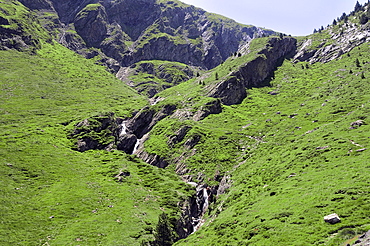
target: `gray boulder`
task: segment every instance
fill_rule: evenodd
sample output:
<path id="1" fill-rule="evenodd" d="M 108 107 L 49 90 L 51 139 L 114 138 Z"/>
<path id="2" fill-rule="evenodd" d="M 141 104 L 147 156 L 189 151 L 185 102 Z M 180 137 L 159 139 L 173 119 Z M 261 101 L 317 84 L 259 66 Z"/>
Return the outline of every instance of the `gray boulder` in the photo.
<path id="1" fill-rule="evenodd" d="M 337 214 L 335 213 L 328 215 L 324 217 L 324 221 L 331 224 L 335 224 L 341 222 L 341 220 Z"/>

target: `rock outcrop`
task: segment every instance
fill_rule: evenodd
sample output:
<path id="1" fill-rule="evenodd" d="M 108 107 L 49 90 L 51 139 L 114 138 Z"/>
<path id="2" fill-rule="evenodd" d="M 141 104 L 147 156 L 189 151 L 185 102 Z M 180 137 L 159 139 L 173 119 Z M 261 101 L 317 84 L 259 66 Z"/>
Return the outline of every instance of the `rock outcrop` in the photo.
<path id="1" fill-rule="evenodd" d="M 367 232 L 360 236 L 352 246 L 370 246 L 370 231 Z"/>
<path id="2" fill-rule="evenodd" d="M 335 224 L 341 222 L 341 220 L 337 214 L 335 213 L 333 214 L 331 214 L 324 217 L 324 221 L 331 224 Z"/>
<path id="3" fill-rule="evenodd" d="M 157 122 L 168 116 L 173 113 L 176 108 L 176 105 L 172 105 L 170 104 L 168 105 L 163 105 L 159 111 L 157 113 L 154 108 L 146 107 L 145 107 L 131 119 L 127 122 L 128 133 L 129 132 L 133 133 L 139 139 L 141 138 L 152 129 Z"/>
<path id="4" fill-rule="evenodd" d="M 311 63 L 319 62 L 323 62 L 325 63 L 338 58 L 342 55 L 349 52 L 354 48 L 366 42 L 370 42 L 370 23 L 363 25 L 359 25 L 354 23 L 348 22 L 339 27 L 339 31 L 333 28 L 338 28 L 338 26 L 330 26 L 324 31 L 328 34 L 328 38 L 317 41 L 315 36 L 308 37 L 300 46 L 294 58 L 297 61 L 307 61 Z M 314 46 L 313 43 L 318 43 L 318 45 Z"/>
<path id="5" fill-rule="evenodd" d="M 218 114 L 222 112 L 222 108 L 221 101 L 218 99 L 205 103 L 203 106 L 202 105 L 199 109 L 195 114 L 193 117 L 194 122 L 195 121 L 199 121 L 205 118 L 211 114 Z"/>
<path id="6" fill-rule="evenodd" d="M 76 150 L 82 152 L 93 149 L 104 149 L 108 150 L 112 149 L 117 142 L 119 133 L 119 125 L 116 118 L 115 118 L 113 113 L 108 115 L 101 115 L 84 120 L 75 125 L 74 131 L 70 134 L 70 138 L 76 140 L 77 142 Z"/>
<path id="7" fill-rule="evenodd" d="M 102 5 L 98 4 L 89 4 L 82 10 L 78 13 L 74 22 L 74 25 L 77 32 L 84 40 L 88 46 L 92 47 L 96 47 L 100 45 L 102 41 L 106 38 L 108 27 L 107 19 L 108 19 L 105 9 Z"/>
<path id="8" fill-rule="evenodd" d="M 226 79 L 222 79 L 208 88 L 208 96 L 212 97 L 219 98 L 223 104 L 227 105 L 238 104 L 247 96 L 246 88 L 259 87 L 266 85 L 266 80 L 273 76 L 273 73 L 282 62 L 284 58 L 290 57 L 294 55 L 296 50 L 296 41 L 294 38 L 287 37 L 283 38 L 271 38 L 269 41 L 267 47 L 258 53 L 256 58 L 240 67 L 237 71 L 231 72 Z"/>
<path id="9" fill-rule="evenodd" d="M 175 105 L 163 105 L 157 112 L 155 109 L 147 107 L 144 108 L 132 118 L 124 120 L 117 117 L 112 113 L 108 115 L 101 115 L 89 118 L 82 121 L 75 125 L 74 131 L 70 134 L 70 138 L 76 140 L 76 150 L 83 152 L 92 149 L 104 149 L 108 150 L 115 149 L 121 150 L 129 154 L 133 154 L 135 147 L 139 148 L 146 140 L 145 136 L 155 125 L 159 121 L 172 114 L 176 107 Z M 140 157 L 145 161 L 150 164 L 163 168 L 168 165 L 163 158 L 143 152 L 140 152 Z"/>

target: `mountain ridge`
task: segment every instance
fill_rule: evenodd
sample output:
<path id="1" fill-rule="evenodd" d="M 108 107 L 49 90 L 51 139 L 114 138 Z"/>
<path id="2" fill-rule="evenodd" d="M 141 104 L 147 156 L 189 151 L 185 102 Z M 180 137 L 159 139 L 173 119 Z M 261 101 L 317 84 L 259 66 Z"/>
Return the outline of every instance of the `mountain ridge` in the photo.
<path id="1" fill-rule="evenodd" d="M 111 1 L 84 1 L 76 2 L 68 1 L 62 4 L 52 1 L 42 1 L 38 4 L 24 0 L 23 3 L 31 8 L 40 9 L 47 7 L 56 14 L 60 15 L 60 22 L 66 26 L 75 23 L 76 32 L 84 39 L 86 47 L 94 47 L 100 49 L 110 57 L 115 59 L 124 66 L 129 66 L 140 60 L 152 60 L 159 59 L 180 62 L 205 68 L 215 67 L 238 49 L 239 43 L 248 41 L 255 35 L 270 34 L 274 32 L 238 24 L 227 18 L 208 13 L 198 8 L 175 1 L 132 1 L 124 0 L 112 3 Z M 161 52 L 160 46 L 160 41 L 175 52 Z M 177 48 L 179 40 L 172 39 L 176 36 L 181 36 L 184 40 L 184 47 Z M 84 33 L 85 25 L 90 25 L 89 30 L 91 37 Z M 182 55 L 190 52 L 194 53 L 194 57 L 182 57 Z M 166 34 L 156 38 L 155 33 Z M 156 51 L 154 55 L 150 54 L 151 49 Z M 114 48 L 118 46 L 122 46 L 118 51 Z M 127 45 L 127 42 L 134 42 L 133 45 Z M 218 37 L 214 37 L 214 33 L 219 33 Z M 180 53 L 185 48 L 185 52 Z M 226 41 L 228 45 L 224 46 Z"/>

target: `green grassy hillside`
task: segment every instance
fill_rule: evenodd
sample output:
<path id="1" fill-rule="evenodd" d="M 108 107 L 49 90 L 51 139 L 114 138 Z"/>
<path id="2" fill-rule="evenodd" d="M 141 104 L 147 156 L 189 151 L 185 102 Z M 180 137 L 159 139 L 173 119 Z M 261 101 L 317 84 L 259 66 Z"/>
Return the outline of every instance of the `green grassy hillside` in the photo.
<path id="1" fill-rule="evenodd" d="M 161 61 L 136 62 L 127 78 L 143 91 L 150 90 L 153 82 L 160 93 L 152 99 L 158 103 L 145 110 L 161 111 L 167 105 L 175 105 L 177 110 L 171 115 L 158 121 L 149 134 L 149 138 L 144 144 L 144 150 L 149 155 L 163 158 L 170 165 L 164 169 L 151 166 L 134 155 L 129 155 L 117 150 L 89 150 L 82 153 L 76 150 L 76 139 L 70 139 L 76 124 L 86 119 L 94 119 L 113 113 L 115 117 L 130 118 L 149 104 L 149 100 L 96 64 L 98 58 L 87 60 L 51 40 L 34 15 L 16 1 L 4 0 L 0 2 L 1 30 L 7 30 L 0 54 L 0 245 L 159 245 L 152 241 L 162 235 L 161 239 L 176 238 L 172 233 L 180 217 L 182 206 L 196 195 L 195 189 L 181 180 L 196 182 L 213 192 L 208 209 L 203 217 L 205 224 L 197 231 L 174 245 L 346 245 L 353 242 L 361 233 L 370 229 L 370 166 L 369 162 L 370 126 L 370 48 L 366 42 L 326 63 L 313 63 L 285 60 L 269 80 L 258 88 L 248 88 L 246 98 L 239 104 L 222 106 L 219 99 L 207 96 L 211 87 L 231 78 L 249 62 L 267 55 L 260 50 L 271 50 L 269 39 L 285 40 L 283 36 L 257 39 L 214 69 L 208 71 L 192 70 L 183 64 Z M 311 40 L 306 52 L 312 52 L 331 45 L 333 37 L 339 33 L 347 34 L 347 28 L 366 30 L 368 23 L 358 23 L 364 9 L 349 18 L 349 24 L 343 20 L 339 24 L 309 36 L 297 38 L 300 46 Z M 342 223 L 334 224 L 325 223 L 323 217 L 337 212 Z M 222 185 L 231 187 L 218 196 L 215 191 Z M 169 226 L 163 213 L 169 216 Z M 201 116 L 203 112 L 211 113 L 206 117 Z M 195 78 L 182 82 L 187 76 Z M 221 185 L 221 180 L 229 182 Z"/>
<path id="2" fill-rule="evenodd" d="M 164 211 L 172 216 L 177 216 L 177 202 L 192 194 L 191 189 L 183 185 L 177 176 L 165 170 L 158 169 L 120 152 L 94 151 L 82 153 L 71 150 L 72 143 L 67 137 L 74 124 L 87 117 L 113 111 L 117 116 L 126 117 L 146 104 L 146 100 L 120 81 L 100 67 L 59 45 L 44 44 L 36 56 L 14 51 L 0 51 L 1 112 L 0 152 L 1 194 L 0 209 L 1 213 L 0 234 L 1 245 L 40 245 L 47 243 L 54 245 L 138 245 L 141 240 L 153 240 L 152 232 L 158 220 L 158 215 Z M 128 172 L 131 176 L 125 177 L 119 183 L 116 176 L 121 172 Z"/>
<path id="3" fill-rule="evenodd" d="M 364 44 L 339 59 L 326 64 L 314 64 L 285 62 L 277 71 L 270 87 L 249 90 L 249 96 L 242 104 L 225 107 L 223 113 L 209 116 L 199 124 L 200 132 L 211 132 L 206 129 L 219 129 L 196 148 L 202 153 L 209 153 L 201 159 L 208 160 L 215 166 L 220 167 L 234 165 L 234 170 L 228 173 L 232 177 L 233 185 L 228 193 L 220 197 L 209 212 L 206 224 L 196 233 L 175 245 L 338 245 L 370 228 L 369 219 L 370 213 L 369 200 L 370 184 L 369 147 L 370 139 L 368 122 L 369 111 L 370 89 L 368 81 L 370 56 L 368 44 Z M 336 212 L 342 219 L 341 223 L 333 225 L 324 222 L 323 216 Z M 221 139 L 221 128 L 226 135 L 216 144 L 214 141 L 217 135 Z M 205 169 L 209 166 L 206 161 L 196 167 Z M 216 154 L 225 156 L 226 160 L 215 158 Z M 360 61 L 360 67 L 356 61 L 358 57 Z M 230 149 L 230 143 L 234 143 L 234 147 Z"/>

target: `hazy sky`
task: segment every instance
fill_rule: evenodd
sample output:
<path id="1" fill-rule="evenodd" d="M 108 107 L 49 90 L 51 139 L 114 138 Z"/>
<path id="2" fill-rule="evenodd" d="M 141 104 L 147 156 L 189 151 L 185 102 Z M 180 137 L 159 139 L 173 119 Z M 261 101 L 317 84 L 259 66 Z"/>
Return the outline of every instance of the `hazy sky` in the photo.
<path id="1" fill-rule="evenodd" d="M 207 11 L 223 15 L 243 24 L 251 24 L 259 27 L 263 27 L 295 36 L 306 35 L 311 34 L 315 28 L 317 29 L 322 26 L 326 27 L 327 25 L 332 23 L 334 19 L 341 16 L 343 12 L 348 14 L 353 10 L 357 0 L 180 0 L 180 1 L 202 8 Z M 369 0 L 359 0 L 359 3 L 363 4 Z"/>

